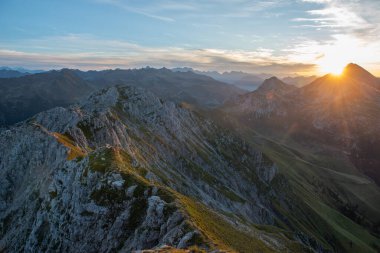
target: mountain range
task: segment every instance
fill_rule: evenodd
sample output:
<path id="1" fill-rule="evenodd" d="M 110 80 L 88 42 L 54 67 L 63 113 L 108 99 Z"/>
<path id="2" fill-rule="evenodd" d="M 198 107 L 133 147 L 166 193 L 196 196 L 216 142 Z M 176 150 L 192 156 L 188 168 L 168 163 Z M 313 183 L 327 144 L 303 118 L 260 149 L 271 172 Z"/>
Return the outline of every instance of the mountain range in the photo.
<path id="1" fill-rule="evenodd" d="M 19 67 L 17 68 L 4 67 L 0 67 L 0 78 L 8 78 L 19 77 L 31 74 L 41 73 L 45 71 L 42 70 L 31 70 Z"/>
<path id="2" fill-rule="evenodd" d="M 64 69 L 16 78 L 0 79 L 0 89 L 6 96 L 1 108 L 7 127 L 0 131 L 0 252 L 131 252 L 137 250 L 152 250 L 147 252 L 181 252 L 181 248 L 193 252 L 378 252 L 380 248 L 380 185 L 379 176 L 380 130 L 380 81 L 357 64 L 348 64 L 341 76 L 326 75 L 302 87 L 290 85 L 275 77 L 267 78 L 255 91 L 245 92 L 233 86 L 193 72 L 175 72 L 165 69 L 84 71 Z M 28 109 L 28 113 L 19 118 L 15 117 Z M 35 111 L 32 105 L 39 105 Z"/>
<path id="3" fill-rule="evenodd" d="M 256 89 L 261 85 L 263 81 L 272 75 L 263 73 L 259 74 L 246 73 L 241 71 L 235 71 L 225 72 L 221 73 L 216 71 L 201 71 L 192 69 L 192 68 L 185 67 L 183 68 L 175 68 L 171 71 L 180 72 L 193 72 L 198 74 L 205 75 L 211 77 L 216 80 L 227 83 L 231 84 L 243 90 L 252 91 Z M 318 77 L 314 76 L 295 76 L 291 77 L 286 77 L 282 78 L 282 81 L 288 84 L 296 86 L 301 87 L 314 81 Z"/>
<path id="4" fill-rule="evenodd" d="M 380 140 L 379 132 L 380 122 L 377 116 L 380 112 L 380 83 L 377 78 L 356 64 L 348 64 L 340 77 L 328 74 L 301 88 L 288 89 L 284 83 L 275 78 L 267 79 L 258 90 L 241 96 L 230 105 L 226 106 L 226 111 L 233 112 L 234 116 L 239 115 L 246 121 L 250 121 L 254 125 L 259 124 L 258 128 L 263 127 L 267 124 L 271 125 L 270 129 L 277 125 L 276 131 L 296 139 L 313 138 L 317 136 L 320 141 L 346 150 L 358 168 L 373 179 L 376 183 L 380 185 L 379 174 L 375 168 L 379 165 L 377 156 L 380 152 L 378 140 Z M 277 124 L 271 121 L 282 122 Z M 371 152 L 367 145 L 371 146 Z"/>
<path id="5" fill-rule="evenodd" d="M 176 102 L 185 102 L 191 105 L 206 107 L 214 107 L 222 104 L 232 97 L 243 93 L 243 91 L 231 85 L 226 84 L 205 76 L 192 73 L 185 73 L 173 72 L 167 69 L 161 69 L 146 68 L 137 70 L 120 70 L 122 69 L 99 71 L 90 71 L 84 72 L 79 70 L 63 69 L 58 71 L 56 70 L 30 75 L 23 76 L 18 78 L 0 78 L 0 92 L 2 96 L 0 103 L 0 126 L 10 125 L 32 116 L 36 113 L 58 106 L 67 106 L 86 97 L 94 91 L 105 87 L 109 87 L 118 84 L 127 84 L 131 86 L 136 86 L 143 87 L 153 92 L 162 98 L 172 100 Z"/>

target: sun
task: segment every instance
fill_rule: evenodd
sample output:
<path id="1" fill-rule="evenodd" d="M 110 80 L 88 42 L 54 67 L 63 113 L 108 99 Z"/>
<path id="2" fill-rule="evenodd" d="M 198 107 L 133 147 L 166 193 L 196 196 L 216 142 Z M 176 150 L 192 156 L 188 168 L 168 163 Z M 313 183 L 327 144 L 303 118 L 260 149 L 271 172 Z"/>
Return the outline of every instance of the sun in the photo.
<path id="1" fill-rule="evenodd" d="M 323 73 L 330 73 L 334 75 L 341 75 L 347 63 L 347 61 L 343 59 L 338 57 L 335 60 L 334 57 L 326 57 L 326 58 L 319 62 L 320 71 Z"/>

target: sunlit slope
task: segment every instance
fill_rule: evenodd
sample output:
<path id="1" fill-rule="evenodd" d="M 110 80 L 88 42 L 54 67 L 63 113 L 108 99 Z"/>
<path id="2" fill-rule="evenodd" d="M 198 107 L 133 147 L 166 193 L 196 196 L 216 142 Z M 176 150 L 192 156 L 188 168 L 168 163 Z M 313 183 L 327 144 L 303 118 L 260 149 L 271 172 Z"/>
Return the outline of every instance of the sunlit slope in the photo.
<path id="1" fill-rule="evenodd" d="M 228 103 L 219 111 L 214 111 L 208 116 L 213 117 L 227 128 L 236 130 L 240 136 L 262 151 L 279 166 L 281 172 L 292 184 L 295 193 L 302 201 L 303 211 L 309 218 L 305 219 L 295 212 L 289 214 L 282 210 L 282 213 L 327 244 L 336 249 L 350 252 L 368 252 L 377 250 L 379 242 L 380 200 L 380 191 L 378 183 L 378 150 L 380 122 L 378 116 L 380 112 L 379 90 L 380 84 L 375 77 L 356 64 L 348 64 L 341 76 L 327 75 L 300 89 L 288 89 L 278 82 L 272 90 L 262 93 L 257 91 L 241 96 L 239 100 Z"/>

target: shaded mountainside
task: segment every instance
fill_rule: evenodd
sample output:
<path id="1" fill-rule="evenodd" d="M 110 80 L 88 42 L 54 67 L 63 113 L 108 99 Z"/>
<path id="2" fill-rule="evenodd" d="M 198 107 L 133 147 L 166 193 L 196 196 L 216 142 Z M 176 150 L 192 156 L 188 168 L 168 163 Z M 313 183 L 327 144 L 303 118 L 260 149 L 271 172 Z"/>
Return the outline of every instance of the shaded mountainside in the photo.
<path id="1" fill-rule="evenodd" d="M 54 71 L 25 76 L 17 78 L 10 78 L 0 79 L 0 90 L 1 94 L 0 107 L 0 125 L 9 125 L 20 121 L 30 117 L 39 112 L 58 106 L 66 106 L 76 102 L 90 93 L 93 89 L 89 84 L 71 72 L 66 70 L 61 71 Z"/>
<path id="2" fill-rule="evenodd" d="M 274 130 L 287 133 L 295 138 L 304 139 L 317 137 L 321 141 L 339 147 L 343 147 L 349 151 L 359 148 L 358 144 L 370 139 L 376 144 L 379 137 L 380 121 L 379 115 L 380 111 L 380 84 L 377 79 L 358 65 L 349 64 L 341 76 L 336 76 L 329 74 L 318 79 L 306 86 L 296 89 L 290 89 L 278 82 L 276 88 L 260 93 L 260 88 L 256 91 L 242 96 L 231 103 L 227 103 L 223 110 L 235 114 L 259 128 L 265 128 L 267 124 Z"/>
<path id="3" fill-rule="evenodd" d="M 286 77 L 282 78 L 282 81 L 288 84 L 293 85 L 297 87 L 302 87 L 309 84 L 318 78 L 317 76 L 296 76 L 294 77 Z"/>
<path id="4" fill-rule="evenodd" d="M 15 70 L 7 69 L 0 69 L 0 78 L 10 78 L 19 77 L 27 75 L 29 75 L 29 73 L 23 73 Z"/>
<path id="5" fill-rule="evenodd" d="M 284 105 L 292 104 L 294 102 L 292 100 L 287 98 L 286 94 L 290 93 L 296 90 L 297 88 L 286 84 L 274 76 L 265 80 L 255 91 L 241 95 L 228 101 L 223 107 L 223 111 L 224 110 L 230 113 L 243 114 L 247 115 L 249 117 L 260 117 L 263 115 L 267 115 L 271 113 L 282 114 L 286 113 Z"/>
<path id="6" fill-rule="evenodd" d="M 0 104 L 0 125 L 9 125 L 20 121 L 32 116 L 36 113 L 58 106 L 66 106 L 72 104 L 89 95 L 92 91 L 118 84 L 125 84 L 142 87 L 148 89 L 161 97 L 177 102 L 186 102 L 192 105 L 206 107 L 214 107 L 223 103 L 228 99 L 242 93 L 242 91 L 230 85 L 216 81 L 214 79 L 192 73 L 174 73 L 166 69 L 156 69 L 147 68 L 136 70 L 122 70 L 92 71 L 84 72 L 77 70 L 63 69 L 59 71 L 52 71 L 16 78 L 0 79 L 0 90 L 2 97 Z"/>
<path id="7" fill-rule="evenodd" d="M 204 107 L 214 107 L 220 105 L 230 98 L 243 93 L 243 91 L 233 86 L 213 79 L 207 76 L 201 75 L 191 72 L 174 72 L 166 68 L 156 69 L 147 67 L 142 69 L 135 69 L 125 70 L 121 69 L 100 71 L 91 71 L 83 72 L 77 71 L 77 74 L 98 87 L 111 86 L 121 84 L 127 84 L 131 86 L 136 86 L 148 89 L 161 98 L 168 99 L 175 102 L 185 102 Z"/>
<path id="8" fill-rule="evenodd" d="M 2 66 L 4 67 L 0 67 L 0 78 L 10 78 L 19 77 L 27 75 L 39 73 L 44 72 L 43 70 L 32 70 L 21 68 L 14 68 L 6 67 Z"/>
<path id="9" fill-rule="evenodd" d="M 300 221 L 308 222 L 311 211 L 295 198 L 286 180 L 278 171 L 277 166 L 263 154 L 233 135 L 171 102 L 163 101 L 149 92 L 136 88 L 119 86 L 99 91 L 80 104 L 67 108 L 57 108 L 41 113 L 30 119 L 0 133 L 0 197 L 1 251 L 24 251 L 107 252 L 146 249 L 167 245 L 180 248 L 196 247 L 210 251 L 215 248 L 229 251 L 250 252 L 254 249 L 263 252 L 301 252 L 307 248 L 322 251 L 332 246 L 303 227 L 296 224 Z"/>
<path id="10" fill-rule="evenodd" d="M 216 71 L 203 71 L 195 70 L 191 68 L 183 68 L 175 68 L 171 71 L 178 72 L 193 72 L 197 74 L 208 76 L 216 80 L 226 83 L 231 84 L 239 88 L 244 90 L 251 91 L 255 90 L 264 80 L 262 76 L 243 72 L 239 71 L 233 71 L 220 73 Z"/>
<path id="11" fill-rule="evenodd" d="M 286 174 L 291 185 L 303 193 L 299 195 L 322 216 L 328 219 L 335 237 L 339 241 L 353 240 L 346 234 L 347 224 L 335 215 L 341 215 L 371 232 L 379 239 L 380 229 L 380 218 L 379 157 L 380 101 L 380 84 L 376 78 L 359 66 L 354 64 L 348 64 L 341 76 L 327 75 L 302 88 L 295 89 L 289 92 L 281 92 L 281 84 L 275 89 L 271 97 L 267 93 L 253 92 L 236 101 L 221 108 L 220 112 L 215 111 L 208 115 L 221 123 L 240 132 L 241 136 L 263 151 L 267 156 L 278 164 L 281 171 Z M 318 207 L 313 196 L 318 196 L 323 200 L 324 204 Z M 356 235 L 358 239 L 362 238 L 357 229 L 351 228 L 349 232 Z M 334 215 L 324 208 L 331 208 L 339 212 Z M 348 247 L 344 251 L 351 251 Z"/>

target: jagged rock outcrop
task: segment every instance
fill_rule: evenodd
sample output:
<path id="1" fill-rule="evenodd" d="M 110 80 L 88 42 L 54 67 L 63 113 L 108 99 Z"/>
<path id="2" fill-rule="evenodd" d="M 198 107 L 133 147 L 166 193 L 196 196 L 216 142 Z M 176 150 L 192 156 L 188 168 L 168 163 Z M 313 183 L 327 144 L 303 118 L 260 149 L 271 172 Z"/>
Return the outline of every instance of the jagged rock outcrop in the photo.
<path id="1" fill-rule="evenodd" d="M 173 247 L 184 248 L 194 245 L 207 249 L 219 248 L 233 249 L 257 247 L 271 251 L 279 251 L 291 246 L 302 249 L 302 244 L 280 234 L 258 230 L 250 224 L 254 223 L 274 225 L 285 218 L 277 212 L 274 203 L 280 203 L 284 209 L 299 208 L 283 176 L 279 175 L 276 165 L 263 154 L 232 134 L 214 125 L 212 121 L 202 119 L 181 106 L 160 99 L 151 93 L 135 87 L 118 86 L 96 92 L 86 100 L 69 108 L 56 108 L 36 115 L 32 118 L 0 133 L 0 216 L 1 232 L 0 249 L 4 251 L 23 251 L 30 252 L 53 251 L 76 252 L 127 252 L 169 245 Z M 224 224 L 225 234 L 213 230 L 220 222 Z M 204 220 L 199 211 L 201 207 L 205 211 L 208 218 Z M 229 232 L 234 234 L 236 241 L 225 238 Z M 213 240 L 229 241 L 216 247 Z M 241 244 L 238 240 L 245 240 L 247 245 Z M 212 226 L 204 224 L 211 221 Z"/>

